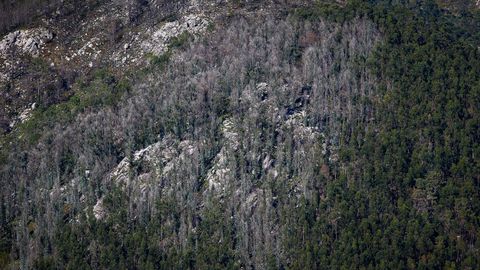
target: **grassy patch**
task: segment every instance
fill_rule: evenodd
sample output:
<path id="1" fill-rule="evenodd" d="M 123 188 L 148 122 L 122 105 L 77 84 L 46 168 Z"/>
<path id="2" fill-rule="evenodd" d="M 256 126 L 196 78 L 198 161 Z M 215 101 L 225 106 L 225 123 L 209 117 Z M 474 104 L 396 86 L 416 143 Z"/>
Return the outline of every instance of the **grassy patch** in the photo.
<path id="1" fill-rule="evenodd" d="M 181 34 L 171 39 L 169 46 L 169 50 L 179 48 L 181 48 L 185 46 L 192 35 L 186 31 Z"/>
<path id="2" fill-rule="evenodd" d="M 74 87 L 78 88 L 72 96 L 67 101 L 44 108 L 41 107 L 33 111 L 31 118 L 27 121 L 20 123 L 16 126 L 15 130 L 0 139 L 0 161 L 6 158 L 11 142 L 17 141 L 29 145 L 36 143 L 42 134 L 45 128 L 52 127 L 57 123 L 65 123 L 74 120 L 75 116 L 83 112 L 87 109 L 92 109 L 115 105 L 121 98 L 124 94 L 130 90 L 130 84 L 128 80 L 124 79 L 118 80 L 107 68 L 96 71 L 91 82 L 85 83 L 79 83 Z"/>
<path id="3" fill-rule="evenodd" d="M 153 68 L 160 68 L 160 69 L 164 68 L 169 61 L 171 56 L 171 54 L 170 52 L 166 52 L 166 53 L 156 56 L 158 55 L 149 55 L 148 57 L 150 65 Z M 150 69 L 145 70 L 148 71 L 150 71 Z"/>

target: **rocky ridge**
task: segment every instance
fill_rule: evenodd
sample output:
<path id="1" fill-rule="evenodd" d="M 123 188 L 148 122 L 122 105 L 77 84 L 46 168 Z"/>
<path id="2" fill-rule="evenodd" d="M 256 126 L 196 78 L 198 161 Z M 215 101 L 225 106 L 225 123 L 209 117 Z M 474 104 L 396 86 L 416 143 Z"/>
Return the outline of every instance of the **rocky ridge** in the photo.
<path id="1" fill-rule="evenodd" d="M 6 35 L 0 42 L 0 57 L 5 57 L 12 50 L 17 50 L 21 53 L 27 54 L 34 57 L 38 57 L 39 56 L 44 45 L 49 42 L 53 40 L 54 34 L 49 30 L 45 28 L 41 27 L 40 28 L 36 28 L 24 30 L 18 30 Z"/>
<path id="2" fill-rule="evenodd" d="M 175 196 L 172 192 L 175 185 L 182 185 L 182 183 L 174 183 L 168 179 L 182 174 L 185 164 L 196 164 L 204 144 L 200 141 L 193 142 L 189 140 L 179 141 L 170 137 L 166 137 L 160 141 L 146 147 L 133 153 L 132 157 L 126 157 L 116 166 L 105 180 L 108 184 L 120 187 L 124 190 L 128 190 L 129 195 L 137 205 L 153 204 L 153 201 L 148 202 L 149 198 L 153 198 L 162 193 L 164 197 Z M 236 156 L 241 147 L 240 142 L 254 139 L 253 135 L 240 134 L 241 124 L 234 119 L 228 118 L 222 121 L 220 128 L 222 136 L 220 149 L 213 159 L 211 166 L 205 174 L 204 201 L 208 201 L 212 196 L 224 201 L 226 194 L 242 194 L 241 187 L 235 177 L 236 163 Z M 328 144 L 324 134 L 318 128 L 305 125 L 307 115 L 303 107 L 298 107 L 298 111 L 290 115 L 286 115 L 284 110 L 273 107 L 272 100 L 266 98 L 256 106 L 267 106 L 271 118 L 279 119 L 276 130 L 280 137 L 289 137 L 291 133 L 296 146 L 295 160 L 302 160 L 313 154 L 314 148 L 310 147 L 322 141 L 321 154 L 326 157 L 328 152 L 330 156 L 336 157 L 336 148 L 332 143 Z M 279 161 L 269 153 L 262 153 L 252 159 L 258 159 L 261 164 L 261 168 L 271 181 L 275 181 L 283 168 L 275 166 Z M 245 201 L 239 204 L 245 211 L 252 213 L 258 199 L 264 196 L 261 189 L 256 188 L 251 190 Z M 104 219 L 109 213 L 104 206 L 104 198 L 100 197 L 93 208 L 94 217 L 98 220 Z M 259 83 L 252 94 L 244 98 L 257 100 L 271 91 L 267 83 Z M 300 197 L 306 191 L 306 183 L 290 179 L 292 184 L 292 193 Z M 278 151 L 281 152 L 288 148 L 287 140 L 278 146 Z M 336 158 L 332 158 L 330 162 L 335 163 Z M 259 172 L 252 171 L 252 176 Z M 194 171 L 200 169 L 195 167 Z"/>
<path id="3" fill-rule="evenodd" d="M 194 37 L 200 35 L 205 32 L 214 19 L 209 14 L 209 8 L 214 10 L 215 6 L 206 6 L 200 10 L 197 2 L 187 3 L 176 13 L 177 19 L 168 21 L 158 21 L 162 17 L 145 18 L 143 24 L 133 24 L 128 21 L 128 12 L 120 5 L 112 1 L 107 1 L 91 11 L 84 17 L 77 17 L 73 14 L 57 19 L 42 20 L 39 27 L 15 31 L 4 36 L 0 42 L 0 89 L 9 89 L 9 91 L 0 91 L 0 103 L 8 103 L 0 111 L 0 129 L 3 121 L 3 133 L 13 129 L 19 115 L 34 103 L 41 106 L 45 103 L 34 98 L 33 91 L 40 93 L 49 87 L 48 80 L 44 82 L 32 79 L 30 69 L 40 67 L 62 82 L 63 86 L 58 91 L 69 92 L 75 91 L 72 78 L 79 78 L 101 68 L 112 67 L 115 73 L 122 74 L 128 73 L 130 69 L 148 66 L 151 56 L 158 56 L 166 52 L 171 41 L 184 33 Z M 161 8 L 157 2 L 151 4 L 152 8 Z M 10 100 L 12 95 L 18 96 L 13 104 Z M 117 38 L 116 35 L 120 35 L 120 40 L 111 40 Z M 57 14 L 62 14 L 62 10 L 58 10 Z"/>

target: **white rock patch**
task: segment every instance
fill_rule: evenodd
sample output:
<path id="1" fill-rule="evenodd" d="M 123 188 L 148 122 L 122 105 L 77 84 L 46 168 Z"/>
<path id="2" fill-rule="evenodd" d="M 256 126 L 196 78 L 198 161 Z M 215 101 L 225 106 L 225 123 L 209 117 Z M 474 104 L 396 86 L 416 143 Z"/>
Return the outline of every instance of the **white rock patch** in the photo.
<path id="1" fill-rule="evenodd" d="M 169 42 L 174 38 L 177 37 L 186 32 L 190 34 L 199 34 L 204 32 L 208 29 L 209 22 L 204 16 L 191 14 L 184 17 L 177 21 L 165 23 L 161 28 L 150 34 L 150 38 L 142 42 L 141 46 L 145 52 L 152 53 L 156 55 L 161 55 L 167 51 Z"/>
<path id="2" fill-rule="evenodd" d="M 31 56 L 36 57 L 40 54 L 43 45 L 53 40 L 54 36 L 52 32 L 44 28 L 34 28 L 36 29 L 21 30 L 15 31 L 5 36 L 0 42 L 0 56 L 5 56 L 11 49 L 15 48 L 19 49 L 23 53 L 30 54 Z"/>
<path id="3" fill-rule="evenodd" d="M 100 199 L 99 199 L 93 208 L 93 212 L 94 216 L 97 220 L 101 220 L 101 219 L 105 218 L 106 214 L 107 214 L 103 204 L 103 198 L 102 198 Z"/>
<path id="4" fill-rule="evenodd" d="M 20 114 L 14 121 L 10 123 L 10 127 L 12 128 L 19 123 L 23 123 L 31 118 L 33 110 L 36 108 L 36 103 L 34 103 L 29 107 L 27 108 L 23 111 Z"/>
<path id="5" fill-rule="evenodd" d="M 237 132 L 235 132 L 234 125 L 231 119 L 226 119 L 223 123 L 221 128 L 223 134 L 226 139 L 224 145 L 219 152 L 215 158 L 214 164 L 211 169 L 207 173 L 206 180 L 208 184 L 208 189 L 218 192 L 224 191 L 227 181 L 231 175 L 231 171 L 229 167 L 228 154 L 232 150 L 234 151 L 238 149 L 239 143 L 239 136 Z"/>
<path id="6" fill-rule="evenodd" d="M 187 160 L 198 153 L 198 146 L 189 140 L 180 141 L 167 137 L 162 140 L 136 152 L 130 157 L 125 157 L 110 174 L 107 179 L 120 187 L 124 190 L 129 190 L 129 193 L 137 202 L 142 203 L 154 197 L 154 190 L 160 188 L 161 182 L 170 178 L 175 173 L 175 168 L 182 165 L 185 160 Z M 108 213 L 104 210 L 103 203 L 103 197 L 97 201 L 93 209 L 94 214 L 96 219 L 103 219 Z M 139 166 L 143 168 L 142 172 L 135 171 Z M 171 191 L 164 190 L 165 194 Z M 135 177 L 135 172 L 139 173 Z"/>

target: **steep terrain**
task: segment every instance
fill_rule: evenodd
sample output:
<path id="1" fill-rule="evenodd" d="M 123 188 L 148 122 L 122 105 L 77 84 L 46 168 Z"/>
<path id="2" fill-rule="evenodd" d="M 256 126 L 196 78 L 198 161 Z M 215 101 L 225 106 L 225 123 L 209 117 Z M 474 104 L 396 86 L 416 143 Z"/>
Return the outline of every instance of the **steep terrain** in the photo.
<path id="1" fill-rule="evenodd" d="M 3 26 L 5 30 L 22 24 L 0 38 L 0 147 L 0 196 L 0 267 L 8 269 L 227 269 L 416 268 L 476 269 L 480 265 L 479 120 L 480 88 L 479 15 L 475 7 L 429 1 L 408 4 L 385 1 L 369 4 L 362 1 L 174 1 L 92 1 L 85 4 L 67 0 L 63 6 L 51 1 L 33 18 Z"/>

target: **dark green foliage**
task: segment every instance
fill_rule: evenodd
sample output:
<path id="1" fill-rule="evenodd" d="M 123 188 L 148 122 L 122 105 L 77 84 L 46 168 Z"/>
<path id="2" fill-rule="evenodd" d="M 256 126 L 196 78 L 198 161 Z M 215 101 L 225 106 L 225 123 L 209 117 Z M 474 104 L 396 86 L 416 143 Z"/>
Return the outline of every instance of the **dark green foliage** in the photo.
<path id="1" fill-rule="evenodd" d="M 156 68 L 162 69 L 165 67 L 169 60 L 171 56 L 171 52 L 167 52 L 163 54 L 158 56 L 155 55 L 150 57 L 150 63 L 151 67 Z M 148 71 L 150 71 L 149 69 Z"/>
<path id="2" fill-rule="evenodd" d="M 188 32 L 185 32 L 175 37 L 169 42 L 169 48 L 172 49 L 180 48 L 186 45 L 191 36 Z"/>
<path id="3" fill-rule="evenodd" d="M 59 248 L 57 260 L 47 257 L 38 259 L 35 264 L 39 269 L 110 269 L 114 268 L 125 269 L 239 269 L 239 265 L 235 259 L 233 240 L 235 236 L 231 224 L 225 221 L 226 219 L 218 204 L 205 211 L 205 215 L 198 225 L 195 237 L 189 239 L 190 250 L 184 251 L 179 247 L 166 242 L 165 239 L 179 233 L 178 229 L 179 215 L 177 207 L 174 202 L 159 199 L 157 206 L 158 213 L 150 219 L 148 223 L 141 225 L 127 215 L 126 209 L 128 208 L 126 194 L 120 190 L 115 190 L 110 192 L 105 201 L 106 208 L 114 214 L 99 222 L 91 217 L 84 225 L 76 224 L 59 224 L 61 232 L 58 236 L 55 243 Z"/>
<path id="4" fill-rule="evenodd" d="M 349 155 L 340 155 L 348 171 L 357 173 L 339 176 L 338 180 L 328 184 L 326 188 L 332 190 L 327 199 L 307 204 L 302 212 L 290 217 L 297 231 L 291 232 L 292 238 L 287 244 L 294 256 L 291 267 L 295 269 L 316 268 L 354 268 L 361 266 L 370 268 L 389 269 L 476 269 L 480 265 L 478 249 L 480 245 L 479 194 L 479 137 L 480 54 L 477 47 L 478 39 L 462 18 L 443 14 L 431 0 L 417 5 L 407 6 L 378 2 L 372 5 L 350 4 L 340 21 L 354 13 L 370 18 L 377 23 L 385 34 L 385 41 L 369 59 L 371 71 L 386 83 L 380 99 L 374 104 L 378 109 L 376 123 L 379 132 L 366 131 L 361 126 L 356 127 L 365 139 L 360 145 L 347 134 L 343 134 L 345 143 L 342 148 Z M 337 21 L 340 17 L 332 14 L 342 12 L 322 6 L 317 9 L 296 13 L 307 19 L 314 19 L 316 14 L 325 14 Z M 308 241 L 297 246 L 300 231 Z M 470 21 L 469 25 L 479 23 Z"/>

